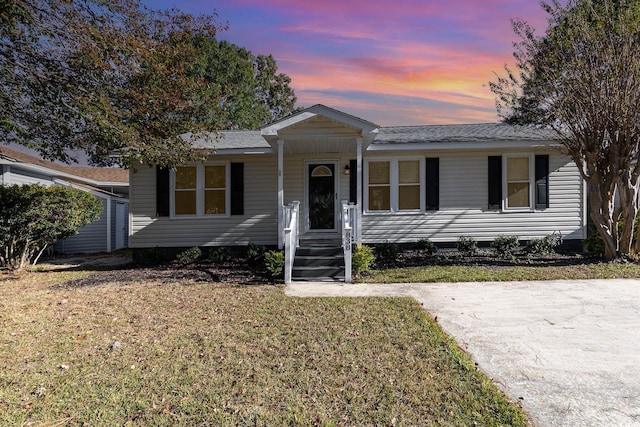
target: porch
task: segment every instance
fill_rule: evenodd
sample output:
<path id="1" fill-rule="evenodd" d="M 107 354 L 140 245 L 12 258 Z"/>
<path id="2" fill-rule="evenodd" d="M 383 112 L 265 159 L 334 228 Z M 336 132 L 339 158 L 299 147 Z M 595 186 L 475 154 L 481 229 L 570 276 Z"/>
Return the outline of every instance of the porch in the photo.
<path id="1" fill-rule="evenodd" d="M 344 261 L 344 282 L 351 282 L 351 253 L 352 245 L 361 241 L 360 222 L 361 224 L 362 185 L 363 152 L 373 139 L 378 129 L 377 125 L 330 108 L 319 105 L 262 129 L 261 133 L 277 154 L 278 247 L 285 250 L 285 283 L 291 283 L 293 275 L 297 249 L 304 243 L 304 252 L 316 262 L 326 261 L 332 265 L 325 266 L 335 268 L 335 253 L 328 254 L 330 249 L 342 248 Z"/>

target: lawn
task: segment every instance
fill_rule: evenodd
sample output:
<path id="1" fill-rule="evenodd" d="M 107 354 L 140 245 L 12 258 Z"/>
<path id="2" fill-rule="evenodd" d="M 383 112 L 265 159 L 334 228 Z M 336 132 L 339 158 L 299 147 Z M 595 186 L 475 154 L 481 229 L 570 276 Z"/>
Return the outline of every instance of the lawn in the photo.
<path id="1" fill-rule="evenodd" d="M 572 280 L 593 279 L 640 278 L 640 264 L 636 262 L 606 262 L 599 258 L 591 258 L 578 255 L 554 255 L 546 257 L 521 257 L 507 260 L 498 258 L 490 252 L 481 253 L 472 257 L 466 257 L 456 253 L 423 257 L 413 252 L 401 254 L 395 261 L 382 268 L 375 268 L 357 278 L 358 283 L 422 283 L 445 282 L 517 281 L 536 280 Z"/>
<path id="2" fill-rule="evenodd" d="M 204 269 L 129 269 L 117 271 L 31 272 L 16 280 L 5 276 L 0 281 L 0 425 L 8 425 L 350 425 L 529 425 L 526 415 L 479 372 L 467 356 L 411 298 L 306 299 L 286 297 L 281 286 L 243 284 L 224 279 Z"/>

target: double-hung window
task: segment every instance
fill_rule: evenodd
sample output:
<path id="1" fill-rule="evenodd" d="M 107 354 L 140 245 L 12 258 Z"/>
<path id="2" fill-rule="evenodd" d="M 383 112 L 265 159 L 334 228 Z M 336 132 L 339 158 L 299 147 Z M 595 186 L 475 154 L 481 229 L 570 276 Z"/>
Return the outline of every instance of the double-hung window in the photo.
<path id="1" fill-rule="evenodd" d="M 508 154 L 501 156 L 488 156 L 488 208 L 492 210 L 517 211 L 531 211 L 549 208 L 549 154 L 543 154 L 535 155 L 527 153 L 520 154 Z"/>
<path id="2" fill-rule="evenodd" d="M 229 167 L 225 162 L 218 164 L 202 164 L 179 167 L 173 172 L 172 189 L 173 196 L 171 202 L 173 216 L 226 216 L 229 212 L 230 193 L 229 188 Z"/>
<path id="3" fill-rule="evenodd" d="M 530 209 L 532 206 L 531 190 L 533 179 L 532 172 L 533 168 L 531 156 L 521 155 L 515 156 L 505 156 L 506 181 L 505 179 L 506 193 L 505 209 Z"/>
<path id="4" fill-rule="evenodd" d="M 367 212 L 418 212 L 424 210 L 424 182 L 425 178 L 424 167 L 424 159 L 393 159 L 389 160 L 370 160 L 365 163 L 365 180 L 368 190 L 365 194 L 365 204 Z"/>

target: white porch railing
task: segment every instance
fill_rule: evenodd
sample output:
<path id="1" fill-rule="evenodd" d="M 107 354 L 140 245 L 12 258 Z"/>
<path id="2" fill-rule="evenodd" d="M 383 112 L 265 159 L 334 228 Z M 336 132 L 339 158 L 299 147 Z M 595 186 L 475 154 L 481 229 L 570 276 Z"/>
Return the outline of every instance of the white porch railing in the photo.
<path id="1" fill-rule="evenodd" d="M 342 225 L 342 245 L 344 254 L 345 268 L 345 282 L 349 284 L 352 280 L 352 249 L 354 242 L 355 244 L 358 228 L 357 213 L 358 205 L 350 204 L 346 201 L 342 201 L 341 219 Z"/>
<path id="2" fill-rule="evenodd" d="M 292 282 L 292 273 L 296 250 L 299 246 L 299 201 L 295 201 L 290 204 L 283 206 L 284 220 L 285 227 L 283 231 L 283 235 L 285 255 L 284 280 L 287 285 Z"/>

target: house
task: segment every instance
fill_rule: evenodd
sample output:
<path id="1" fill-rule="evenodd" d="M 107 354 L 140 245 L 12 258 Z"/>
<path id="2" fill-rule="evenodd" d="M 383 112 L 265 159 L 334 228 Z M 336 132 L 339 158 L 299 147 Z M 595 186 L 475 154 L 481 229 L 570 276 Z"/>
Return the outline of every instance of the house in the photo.
<path id="1" fill-rule="evenodd" d="M 46 161 L 34 156 L 2 146 L 0 146 L 0 185 L 20 185 L 31 184 L 71 186 L 90 193 L 102 200 L 103 212 L 98 220 L 81 228 L 80 233 L 67 239 L 56 242 L 53 249 L 57 252 L 66 254 L 77 253 L 109 252 L 128 247 L 129 229 L 128 171 L 118 168 L 100 168 L 84 166 L 68 166 Z"/>
<path id="2" fill-rule="evenodd" d="M 460 236 L 473 237 L 480 242 L 489 242 L 499 235 L 515 235 L 524 241 L 555 233 L 561 235 L 565 243 L 580 245 L 585 236 L 585 191 L 579 171 L 550 132 L 532 128 L 497 124 L 441 125 L 384 127 L 322 105 L 316 105 L 256 131 L 224 131 L 215 138 L 192 138 L 193 148 L 209 151 L 207 162 L 189 164 L 170 170 L 141 166 L 130 175 L 132 220 L 130 244 L 135 254 L 148 247 L 236 246 L 250 243 L 285 247 L 286 260 L 285 281 L 306 277 L 350 277 L 350 251 L 353 243 L 373 244 L 378 242 L 411 243 L 426 238 L 441 246 L 455 243 Z M 333 256 L 345 261 L 314 275 L 312 263 L 326 255 L 328 264 Z M 327 255 L 327 247 L 342 247 L 343 254 Z"/>

